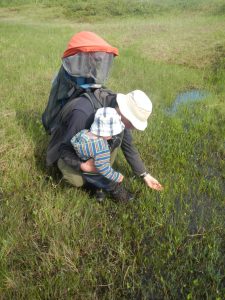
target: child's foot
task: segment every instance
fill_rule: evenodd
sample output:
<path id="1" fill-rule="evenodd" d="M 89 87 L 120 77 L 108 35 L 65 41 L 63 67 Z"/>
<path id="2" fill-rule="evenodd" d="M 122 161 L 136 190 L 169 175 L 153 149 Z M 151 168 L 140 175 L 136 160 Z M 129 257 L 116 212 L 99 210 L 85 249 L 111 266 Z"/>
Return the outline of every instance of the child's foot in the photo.
<path id="1" fill-rule="evenodd" d="M 111 195 L 116 201 L 121 202 L 128 202 L 134 200 L 134 195 L 125 189 L 125 187 L 121 184 L 123 183 L 118 183 L 115 188 L 112 192 L 110 192 Z"/>
<path id="2" fill-rule="evenodd" d="M 97 202 L 102 203 L 104 201 L 105 197 L 105 192 L 101 189 L 97 189 L 95 195 Z"/>

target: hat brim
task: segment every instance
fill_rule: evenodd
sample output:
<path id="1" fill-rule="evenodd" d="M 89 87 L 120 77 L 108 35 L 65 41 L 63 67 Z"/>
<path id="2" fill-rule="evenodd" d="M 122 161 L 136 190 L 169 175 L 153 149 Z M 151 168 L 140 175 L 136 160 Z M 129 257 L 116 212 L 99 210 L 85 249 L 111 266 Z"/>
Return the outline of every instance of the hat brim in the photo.
<path id="1" fill-rule="evenodd" d="M 131 122 L 132 125 L 137 129 L 143 131 L 146 129 L 147 125 L 147 121 L 141 121 L 135 117 L 130 108 L 129 101 L 130 103 L 130 100 L 126 95 L 118 93 L 116 98 L 119 109 L 122 115 Z"/>
<path id="2" fill-rule="evenodd" d="M 98 127 L 97 127 L 94 125 L 92 125 L 90 129 L 90 132 L 96 135 L 101 137 L 105 137 L 114 136 L 120 134 L 124 129 L 124 127 L 119 128 L 118 130 L 114 130 L 114 131 L 112 135 L 109 130 L 107 131 L 106 129 L 104 132 L 104 128 L 101 128 L 100 131 L 100 135 L 99 132 Z"/>

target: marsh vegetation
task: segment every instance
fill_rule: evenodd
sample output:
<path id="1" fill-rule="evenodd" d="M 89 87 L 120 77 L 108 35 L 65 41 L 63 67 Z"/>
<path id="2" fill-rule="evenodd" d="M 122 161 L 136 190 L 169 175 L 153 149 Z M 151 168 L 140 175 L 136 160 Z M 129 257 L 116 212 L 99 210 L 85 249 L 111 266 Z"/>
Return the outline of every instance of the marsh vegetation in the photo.
<path id="1" fill-rule="evenodd" d="M 0 299 L 224 299 L 225 293 L 225 212 L 224 207 L 225 191 L 225 34 L 224 2 L 219 0 L 209 1 L 154 1 L 35 1 L 2 1 L 0 10 L 1 48 L 0 70 L 1 74 L 0 147 Z M 48 139 L 42 127 L 40 118 L 47 102 L 51 81 L 61 63 L 60 58 L 71 36 L 82 30 L 94 31 L 119 49 L 120 54 L 114 63 L 107 87 L 115 91 L 125 93 L 135 89 L 145 90 L 153 102 L 153 113 L 146 131 L 134 133 L 134 140 L 149 170 L 165 187 L 163 192 L 150 191 L 138 178 L 134 178 L 121 153 L 117 166 L 127 176 L 127 184 L 133 192 L 137 193 L 137 200 L 132 205 L 120 205 L 108 200 L 101 206 L 84 190 L 71 187 L 62 181 L 59 172 L 45 167 L 45 153 Z M 164 112 L 173 106 L 178 94 L 190 90 L 208 91 L 204 100 L 178 104 L 175 114 L 169 115 Z"/>

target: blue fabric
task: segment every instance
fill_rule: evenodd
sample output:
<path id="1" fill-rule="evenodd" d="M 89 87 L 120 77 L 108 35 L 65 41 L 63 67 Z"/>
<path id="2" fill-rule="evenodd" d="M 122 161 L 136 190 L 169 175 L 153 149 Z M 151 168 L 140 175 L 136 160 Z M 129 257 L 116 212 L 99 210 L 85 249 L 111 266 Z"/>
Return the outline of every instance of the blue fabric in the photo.
<path id="1" fill-rule="evenodd" d="M 66 76 L 75 83 L 81 87 L 85 89 L 91 88 L 95 82 L 92 78 L 78 77 L 71 76 L 68 72 L 65 71 Z"/>
<path id="2" fill-rule="evenodd" d="M 99 174 L 88 173 L 84 173 L 82 174 L 85 180 L 90 184 L 94 185 L 95 187 L 103 189 L 109 192 L 113 191 L 116 185 L 116 183 Z"/>
<path id="3" fill-rule="evenodd" d="M 78 85 L 81 86 L 86 83 L 86 81 L 84 77 L 76 77 L 75 80 Z"/>
<path id="4" fill-rule="evenodd" d="M 92 88 L 93 84 L 84 84 L 80 85 L 83 89 L 85 89 Z"/>
<path id="5" fill-rule="evenodd" d="M 96 83 L 94 79 L 92 78 L 78 77 L 72 76 L 67 72 L 65 70 L 66 77 L 67 77 L 76 84 L 83 88 L 83 89 L 96 88 Z M 98 88 L 102 86 L 98 84 Z"/>
<path id="6" fill-rule="evenodd" d="M 76 77 L 76 78 L 75 80 L 78 85 L 85 89 L 91 88 L 94 82 L 92 83 L 86 83 L 91 80 L 83 77 Z"/>

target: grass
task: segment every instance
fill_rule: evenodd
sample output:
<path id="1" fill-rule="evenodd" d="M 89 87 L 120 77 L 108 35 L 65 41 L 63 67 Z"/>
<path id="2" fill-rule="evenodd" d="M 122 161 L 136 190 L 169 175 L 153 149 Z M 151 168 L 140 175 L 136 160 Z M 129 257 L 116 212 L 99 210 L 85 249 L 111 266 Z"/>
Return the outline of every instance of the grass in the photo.
<path id="1" fill-rule="evenodd" d="M 72 3 L 67 0 L 63 6 L 59 0 L 52 5 L 44 1 L 28 1 L 23 5 L 18 1 L 11 1 L 11 6 L 2 0 L 0 9 L 1 51 L 0 69 L 1 74 L 0 147 L 0 217 L 1 221 L 0 236 L 0 299 L 212 299 L 223 300 L 225 293 L 224 252 L 224 206 L 225 190 L 224 181 L 225 83 L 224 51 L 225 47 L 224 30 L 225 24 L 222 12 L 222 1 L 191 1 L 189 6 L 181 11 L 182 2 L 170 0 L 155 14 L 134 14 L 135 2 L 132 1 L 129 13 L 123 3 L 118 5 L 120 15 L 112 16 L 111 1 L 102 2 L 104 9 L 95 22 L 93 16 L 83 14 L 76 23 L 76 15 L 68 15 L 66 9 Z M 45 155 L 48 139 L 41 125 L 40 118 L 47 101 L 51 80 L 60 65 L 60 58 L 72 34 L 82 30 L 92 30 L 120 49 L 120 55 L 115 61 L 107 86 L 113 90 L 125 93 L 137 88 L 145 91 L 152 100 L 154 109 L 146 132 L 134 132 L 134 140 L 149 170 L 166 188 L 160 193 L 150 190 L 138 179 L 133 179 L 131 171 L 120 152 L 117 167 L 127 176 L 127 184 L 133 192 L 137 193 L 138 200 L 131 205 L 118 205 L 109 200 L 101 206 L 82 189 L 75 189 L 63 182 L 57 171 L 45 168 Z M 181 106 L 175 115 L 166 115 L 166 110 L 171 107 L 178 93 L 191 88 L 203 89 L 210 92 L 206 100 Z M 91 5 L 92 1 L 77 1 L 74 5 Z M 155 1 L 142 1 L 143 5 L 154 5 Z"/>

